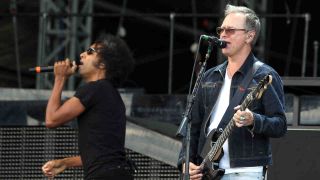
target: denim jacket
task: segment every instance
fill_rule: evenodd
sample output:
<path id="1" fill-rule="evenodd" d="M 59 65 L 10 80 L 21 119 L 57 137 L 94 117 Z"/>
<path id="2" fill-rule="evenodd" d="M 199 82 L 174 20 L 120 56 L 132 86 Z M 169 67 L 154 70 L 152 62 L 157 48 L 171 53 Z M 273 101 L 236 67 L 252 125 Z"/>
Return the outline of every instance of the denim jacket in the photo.
<path id="1" fill-rule="evenodd" d="M 263 93 L 261 98 L 256 100 L 248 107 L 253 113 L 254 121 L 254 125 L 239 128 L 235 126 L 228 140 L 229 144 L 230 166 L 235 167 L 263 166 L 272 164 L 272 160 L 271 147 L 269 138 L 276 138 L 284 136 L 287 130 L 287 126 L 285 112 L 284 94 L 282 80 L 276 71 L 270 66 L 263 64 L 254 74 L 251 82 L 246 90 L 241 102 L 245 99 L 247 94 L 269 73 L 272 77 L 272 82 Z M 227 61 L 206 71 L 203 78 L 194 103 L 192 107 L 191 118 L 191 122 L 190 161 L 199 165 L 202 161 L 200 154 L 206 139 L 207 131 L 210 121 L 209 117 L 212 109 L 215 104 L 224 81 L 225 74 L 227 65 Z M 230 100 L 237 90 L 246 73 L 252 73 L 252 66 L 257 60 L 251 52 L 245 62 L 232 78 L 230 93 Z M 185 157 L 185 148 L 182 148 L 178 162 L 178 166 L 180 170 Z M 220 123 L 218 128 L 225 128 Z"/>

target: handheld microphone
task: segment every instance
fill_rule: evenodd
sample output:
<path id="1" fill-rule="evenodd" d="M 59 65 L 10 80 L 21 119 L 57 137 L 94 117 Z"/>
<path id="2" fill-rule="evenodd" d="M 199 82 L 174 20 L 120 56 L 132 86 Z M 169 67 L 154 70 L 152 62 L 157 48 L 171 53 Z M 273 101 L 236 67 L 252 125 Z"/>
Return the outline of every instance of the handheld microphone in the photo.
<path id="1" fill-rule="evenodd" d="M 217 37 L 213 36 L 201 35 L 201 39 L 203 39 L 212 43 L 218 47 L 221 48 L 225 48 L 227 44 L 224 40 L 218 39 Z"/>
<path id="2" fill-rule="evenodd" d="M 38 73 L 49 72 L 53 72 L 54 70 L 54 66 L 37 66 L 33 68 L 29 68 L 29 71 L 32 72 Z M 76 61 L 76 66 L 83 64 L 80 62 L 80 61 Z M 72 64 L 71 65 L 72 67 Z"/>
<path id="3" fill-rule="evenodd" d="M 38 73 L 49 72 L 53 72 L 54 68 L 54 66 L 40 67 L 42 66 L 37 66 L 33 68 L 29 68 L 29 71 Z"/>

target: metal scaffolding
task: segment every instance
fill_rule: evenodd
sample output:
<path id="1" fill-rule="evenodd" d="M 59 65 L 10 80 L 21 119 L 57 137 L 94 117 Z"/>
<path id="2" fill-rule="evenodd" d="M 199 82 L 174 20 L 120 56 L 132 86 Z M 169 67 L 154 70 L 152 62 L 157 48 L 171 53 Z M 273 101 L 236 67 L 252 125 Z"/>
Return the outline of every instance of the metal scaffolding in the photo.
<path id="1" fill-rule="evenodd" d="M 37 65 L 42 66 L 53 65 L 54 61 L 68 58 L 74 60 L 78 59 L 80 52 L 86 48 L 91 43 L 92 29 L 92 21 L 94 17 L 101 17 L 110 18 L 119 17 L 118 35 L 123 36 L 119 33 L 123 28 L 123 19 L 128 18 L 135 19 L 166 29 L 170 32 L 169 62 L 168 83 L 168 94 L 172 94 L 172 88 L 174 73 L 173 60 L 173 54 L 178 51 L 174 49 L 174 37 L 178 34 L 190 35 L 196 40 L 199 35 L 207 33 L 206 31 L 197 27 L 197 18 L 219 18 L 227 2 L 223 1 L 216 2 L 219 8 L 217 13 L 197 13 L 195 0 L 191 2 L 193 8 L 192 13 L 144 13 L 131 9 L 127 7 L 127 0 L 123 0 L 122 6 L 107 1 L 99 0 L 89 0 L 85 1 L 81 0 L 75 0 L 71 1 L 63 0 L 39 0 L 40 9 L 39 13 L 12 13 L 14 29 L 17 29 L 15 18 L 17 16 L 39 16 L 38 50 L 37 59 Z M 309 24 L 311 15 L 307 13 L 303 14 L 290 13 L 289 9 L 287 14 L 268 14 L 267 10 L 271 4 L 265 0 L 250 0 L 246 1 L 234 0 L 229 3 L 237 5 L 244 5 L 255 10 L 261 19 L 261 33 L 254 49 L 257 56 L 261 57 L 265 57 L 272 53 L 269 47 L 271 41 L 267 39 L 270 35 L 272 26 L 268 25 L 267 19 L 285 18 L 294 20 L 303 19 L 305 23 L 303 37 L 302 57 L 299 63 L 301 62 L 301 77 L 305 76 L 307 61 L 307 51 Z M 288 53 L 284 55 L 284 58 L 276 54 L 275 56 L 283 59 L 287 59 L 285 74 L 287 76 L 293 60 L 294 45 L 296 40 L 297 25 L 293 25 L 294 28 L 290 28 L 290 40 L 288 48 Z M 36 78 L 36 89 L 52 89 L 53 76 L 51 72 L 46 74 L 38 74 Z M 19 66 L 18 39 L 17 34 L 15 34 L 18 84 L 21 84 Z M 77 76 L 71 76 L 66 85 L 68 90 L 74 90 Z M 186 25 L 177 20 L 184 18 L 192 18 L 193 22 L 193 26 Z M 314 76 L 317 77 L 317 52 L 315 52 L 314 69 Z M 102 10 L 103 13 L 93 13 L 94 6 Z M 148 57 L 148 62 L 156 59 Z M 140 59 L 139 64 L 146 62 Z M 224 59 L 217 57 L 218 61 Z M 296 9 L 300 7 L 298 2 Z M 313 47 L 317 51 L 317 45 Z M 12 0 L 13 6 L 16 1 Z M 160 56 L 162 55 L 168 52 L 163 52 Z M 270 58 L 261 58 L 267 60 Z M 218 57 L 222 55 L 218 54 Z"/>
<path id="2" fill-rule="evenodd" d="M 76 16 L 77 13 L 82 13 L 91 14 L 93 10 L 93 0 L 82 1 L 79 4 L 79 0 L 68 1 L 62 0 L 40 0 L 39 32 L 38 39 L 38 50 L 37 65 L 52 65 L 57 60 L 61 60 L 68 58 L 75 61 L 78 58 L 78 54 L 90 45 L 92 33 L 92 16 Z M 45 89 L 52 88 L 52 74 L 38 74 L 36 80 L 36 89 Z M 67 86 L 67 90 L 74 90 L 75 82 L 75 77 L 71 76 L 68 81 Z M 64 16 L 52 16 L 52 14 L 67 14 Z"/>

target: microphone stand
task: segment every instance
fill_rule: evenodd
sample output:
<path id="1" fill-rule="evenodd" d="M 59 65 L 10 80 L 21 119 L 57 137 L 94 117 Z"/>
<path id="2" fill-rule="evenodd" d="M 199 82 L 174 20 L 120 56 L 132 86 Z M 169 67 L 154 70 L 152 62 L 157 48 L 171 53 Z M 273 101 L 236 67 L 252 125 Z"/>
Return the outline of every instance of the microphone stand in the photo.
<path id="1" fill-rule="evenodd" d="M 190 113 L 192 109 L 192 104 L 193 106 L 194 102 L 196 96 L 206 68 L 207 61 L 210 56 L 212 49 L 212 42 L 209 42 L 208 48 L 207 51 L 204 62 L 201 63 L 201 67 L 197 77 L 197 79 L 191 95 L 188 95 L 187 103 L 187 107 L 185 112 L 183 115 L 183 119 L 180 125 L 176 134 L 177 137 L 186 137 L 183 142 L 184 146 L 182 147 L 186 149 L 185 158 L 185 167 L 184 180 L 189 180 L 189 165 L 190 159 L 189 161 L 190 141 L 190 132 L 191 128 Z"/>

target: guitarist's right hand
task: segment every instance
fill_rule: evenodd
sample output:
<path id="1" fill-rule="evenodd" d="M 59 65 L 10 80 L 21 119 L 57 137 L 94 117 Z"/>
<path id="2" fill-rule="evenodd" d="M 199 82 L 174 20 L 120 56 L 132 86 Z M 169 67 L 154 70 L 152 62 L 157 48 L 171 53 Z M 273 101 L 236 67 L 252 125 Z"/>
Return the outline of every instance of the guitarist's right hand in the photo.
<path id="1" fill-rule="evenodd" d="M 194 164 L 191 161 L 189 164 L 189 170 L 190 180 L 201 180 L 203 175 L 200 166 L 198 166 Z M 185 164 L 183 164 L 183 174 L 185 171 Z"/>

